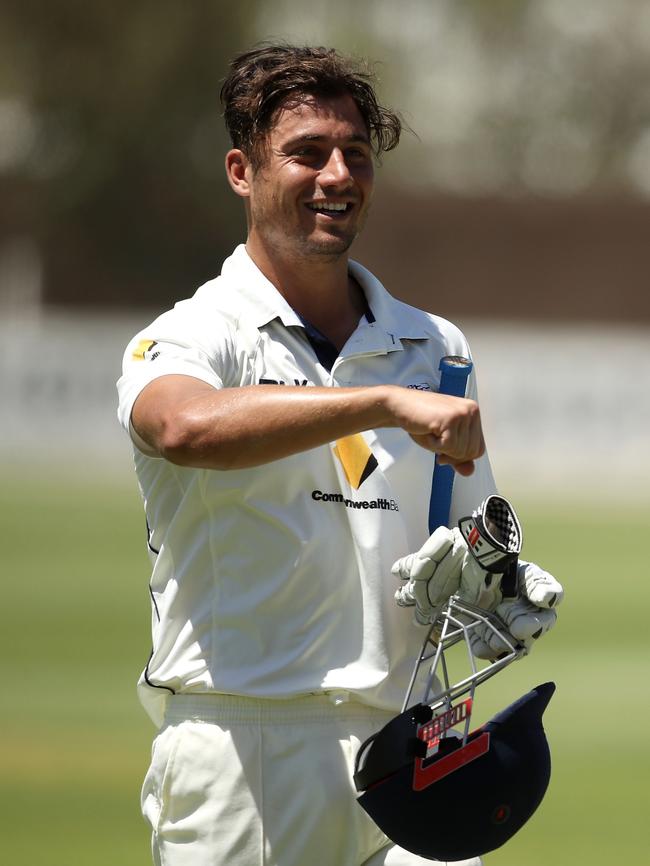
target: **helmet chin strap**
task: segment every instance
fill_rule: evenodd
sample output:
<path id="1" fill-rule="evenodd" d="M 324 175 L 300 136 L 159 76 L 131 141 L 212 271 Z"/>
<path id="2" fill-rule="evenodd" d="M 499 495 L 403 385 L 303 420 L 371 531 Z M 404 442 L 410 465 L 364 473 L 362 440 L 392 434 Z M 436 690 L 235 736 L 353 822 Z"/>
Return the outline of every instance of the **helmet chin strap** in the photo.
<path id="1" fill-rule="evenodd" d="M 443 605 L 426 635 L 411 677 L 402 708 L 403 713 L 411 704 L 411 699 L 423 665 L 429 665 L 421 701 L 431 709 L 432 719 L 451 712 L 453 703 L 464 695 L 469 694 L 462 717 L 464 721 L 463 746 L 467 741 L 469 732 L 471 711 L 476 687 L 527 653 L 527 649 L 511 635 L 507 627 L 498 616 L 466 602 L 454 595 Z M 485 626 L 501 638 L 507 648 L 499 658 L 479 666 L 471 650 L 471 634 L 478 626 Z M 457 681 L 452 681 L 448 661 L 445 654 L 452 646 L 461 642 L 465 643 L 471 674 Z"/>

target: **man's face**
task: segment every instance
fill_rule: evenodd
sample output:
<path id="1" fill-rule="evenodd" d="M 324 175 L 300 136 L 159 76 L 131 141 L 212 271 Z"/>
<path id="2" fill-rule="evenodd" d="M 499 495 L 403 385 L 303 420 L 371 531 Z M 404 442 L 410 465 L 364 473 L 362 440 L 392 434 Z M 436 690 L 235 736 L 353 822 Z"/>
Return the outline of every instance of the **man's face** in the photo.
<path id="1" fill-rule="evenodd" d="M 372 154 L 367 130 L 358 108 L 349 95 L 325 99 L 307 96 L 300 104 L 281 108 L 268 135 L 262 155 L 262 165 L 256 170 L 248 168 L 250 187 L 249 201 L 250 211 L 249 239 L 258 238 L 276 252 L 292 253 L 301 257 L 337 258 L 346 252 L 364 224 L 372 193 L 374 173 Z"/>

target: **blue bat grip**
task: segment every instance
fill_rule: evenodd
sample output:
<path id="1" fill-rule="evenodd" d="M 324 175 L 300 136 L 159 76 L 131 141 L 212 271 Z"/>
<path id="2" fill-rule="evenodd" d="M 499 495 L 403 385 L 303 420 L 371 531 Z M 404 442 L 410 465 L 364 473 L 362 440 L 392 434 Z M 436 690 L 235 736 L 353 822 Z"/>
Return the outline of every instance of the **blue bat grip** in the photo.
<path id="1" fill-rule="evenodd" d="M 455 471 L 450 465 L 440 465 L 436 454 L 431 491 L 429 511 L 429 533 L 433 533 L 438 526 L 448 526 Z M 470 360 L 456 356 L 446 356 L 441 359 L 439 367 L 441 373 L 439 393 L 451 396 L 464 397 L 466 393 L 467 381 L 473 366 Z"/>

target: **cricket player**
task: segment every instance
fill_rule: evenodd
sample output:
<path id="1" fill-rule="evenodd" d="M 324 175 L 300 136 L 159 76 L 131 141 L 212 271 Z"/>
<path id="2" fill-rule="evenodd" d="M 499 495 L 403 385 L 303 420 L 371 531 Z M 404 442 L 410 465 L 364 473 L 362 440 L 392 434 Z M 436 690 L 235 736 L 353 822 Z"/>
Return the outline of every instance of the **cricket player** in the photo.
<path id="1" fill-rule="evenodd" d="M 427 862 L 393 845 L 357 804 L 351 778 L 357 746 L 398 711 L 423 636 L 412 610 L 422 623 L 463 570 L 463 545 L 449 528 L 432 543 L 426 518 L 435 457 L 455 469 L 450 527 L 496 489 L 485 451 L 473 373 L 464 399 L 439 395 L 439 361 L 446 355 L 471 356 L 464 335 L 449 322 L 395 300 L 369 271 L 349 258 L 350 247 L 363 226 L 371 203 L 376 158 L 399 143 L 400 118 L 378 103 L 369 74 L 333 50 L 270 44 L 235 57 L 222 89 L 223 112 L 233 143 L 225 158 L 226 179 L 246 210 L 247 238 L 223 264 L 220 274 L 138 333 L 126 349 L 119 390 L 119 418 L 134 444 L 135 466 L 145 508 L 151 559 L 152 651 L 139 683 L 142 701 L 159 729 L 142 794 L 143 813 L 151 825 L 154 863 L 164 866 L 410 866 Z M 547 586 L 561 592 L 554 579 L 537 569 L 536 584 L 546 587 L 525 612 L 537 637 L 554 623 Z"/>

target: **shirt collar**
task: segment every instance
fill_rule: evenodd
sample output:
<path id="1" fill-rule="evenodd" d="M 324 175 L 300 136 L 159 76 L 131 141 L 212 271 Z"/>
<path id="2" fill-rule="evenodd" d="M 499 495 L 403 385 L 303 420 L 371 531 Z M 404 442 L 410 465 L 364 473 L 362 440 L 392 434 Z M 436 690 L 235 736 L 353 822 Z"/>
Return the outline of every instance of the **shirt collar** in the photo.
<path id="1" fill-rule="evenodd" d="M 376 277 L 368 270 L 357 262 L 350 260 L 349 267 L 350 273 L 362 287 L 368 304 L 375 318 L 377 324 L 390 335 L 398 339 L 425 339 L 437 333 L 437 328 L 429 315 L 423 311 L 402 302 L 393 297 Z"/>
<path id="2" fill-rule="evenodd" d="M 240 244 L 224 262 L 221 275 L 232 287 L 246 304 L 255 326 L 259 328 L 278 318 L 287 326 L 304 326 L 301 319 L 271 282 L 265 277 L 249 255 L 244 244 Z M 373 274 L 357 262 L 349 261 L 349 271 L 363 289 L 369 307 L 375 320 L 374 324 L 396 339 L 425 339 L 433 334 L 436 328 L 428 315 L 393 298 Z"/>
<path id="3" fill-rule="evenodd" d="M 278 317 L 285 326 L 302 325 L 301 320 L 277 289 L 263 274 L 249 255 L 244 244 L 240 244 L 223 263 L 221 275 L 237 292 L 240 300 L 244 301 L 248 308 L 248 313 L 256 327 L 260 328 Z"/>

